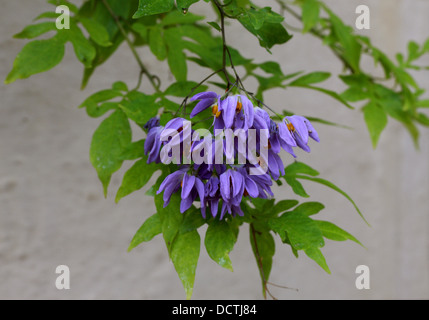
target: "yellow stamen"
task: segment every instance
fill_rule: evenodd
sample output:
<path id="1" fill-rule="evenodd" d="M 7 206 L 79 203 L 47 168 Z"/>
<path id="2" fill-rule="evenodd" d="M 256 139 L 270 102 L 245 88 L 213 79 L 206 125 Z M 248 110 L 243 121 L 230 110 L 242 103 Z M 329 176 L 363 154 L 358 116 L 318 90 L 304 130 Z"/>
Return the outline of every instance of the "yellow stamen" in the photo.
<path id="1" fill-rule="evenodd" d="M 239 101 L 237 102 L 236 111 L 239 113 L 241 111 L 242 107 L 242 103 Z"/>
<path id="2" fill-rule="evenodd" d="M 294 132 L 295 130 L 294 125 L 293 127 L 292 123 L 287 123 L 287 127 L 290 132 Z"/>
<path id="3" fill-rule="evenodd" d="M 221 114 L 221 111 L 218 111 L 216 114 L 216 118 L 219 118 Z"/>
<path id="4" fill-rule="evenodd" d="M 215 105 L 212 107 L 212 111 L 213 115 L 216 115 L 218 111 L 218 107 L 219 106 Z"/>

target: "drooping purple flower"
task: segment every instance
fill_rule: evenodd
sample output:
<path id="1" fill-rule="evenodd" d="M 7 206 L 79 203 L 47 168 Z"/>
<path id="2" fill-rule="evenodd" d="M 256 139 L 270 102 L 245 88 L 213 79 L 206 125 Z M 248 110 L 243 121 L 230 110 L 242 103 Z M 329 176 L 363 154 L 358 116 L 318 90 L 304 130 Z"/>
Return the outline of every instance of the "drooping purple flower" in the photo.
<path id="1" fill-rule="evenodd" d="M 161 184 L 157 194 L 164 192 L 163 197 L 165 207 L 169 204 L 172 194 L 179 191 L 181 187 L 181 198 L 180 209 L 181 213 L 183 213 L 190 208 L 195 200 L 199 196 L 201 203 L 201 212 L 203 217 L 205 218 L 205 195 L 204 184 L 199 177 L 193 175 L 188 173 L 189 167 L 184 168 L 180 169 L 167 176 Z"/>
<path id="2" fill-rule="evenodd" d="M 190 156 L 191 140 L 193 132 L 191 122 L 185 119 L 181 118 L 174 118 L 167 123 L 165 127 L 160 134 L 160 140 L 164 143 L 164 147 L 161 151 L 161 161 L 165 164 L 171 163 L 173 161 L 177 164 L 190 164 Z"/>
<path id="3" fill-rule="evenodd" d="M 233 169 L 229 169 L 220 176 L 220 191 L 223 201 L 229 204 L 238 206 L 241 202 L 242 196 L 244 192 L 244 179 L 242 175 Z"/>
<path id="4" fill-rule="evenodd" d="M 220 97 L 217 93 L 208 91 L 209 92 L 202 92 L 195 95 L 189 100 L 191 101 L 200 100 L 197 104 L 192 111 L 190 115 L 190 118 L 192 118 L 201 112 L 205 110 L 211 106 L 216 103 L 216 102 Z"/>
<path id="5" fill-rule="evenodd" d="M 164 192 L 163 194 L 164 206 L 165 207 L 169 204 L 172 194 L 176 192 L 180 189 L 184 174 L 186 173 L 187 168 L 183 168 L 174 172 L 167 176 L 161 184 L 157 192 L 157 194 Z"/>
<path id="6" fill-rule="evenodd" d="M 181 213 L 183 213 L 190 208 L 198 195 L 200 199 L 201 205 L 201 210 L 203 218 L 207 217 L 206 216 L 205 203 L 205 191 L 204 184 L 198 176 L 191 175 L 186 172 L 183 177 L 182 184 L 181 183 L 182 189 L 181 196 L 182 200 L 180 205 L 180 209 Z"/>
<path id="7" fill-rule="evenodd" d="M 214 175 L 212 175 L 207 181 L 205 184 L 205 196 L 206 206 L 210 208 L 213 217 L 217 217 L 216 216 L 218 212 L 218 207 L 221 196 L 220 195 L 220 182 L 218 177 Z"/>
<path id="8" fill-rule="evenodd" d="M 318 142 L 320 142 L 319 136 L 314 128 L 311 124 L 309 120 L 304 117 L 295 115 L 285 117 L 279 127 L 280 136 L 282 141 L 282 146 L 286 151 L 290 152 L 291 147 L 297 146 L 307 152 L 310 152 L 310 148 L 308 145 L 308 141 L 309 137 Z"/>
<path id="9" fill-rule="evenodd" d="M 244 166 L 235 170 L 229 169 L 220 175 L 219 183 L 220 193 L 223 201 L 220 219 L 223 219 L 226 212 L 233 215 L 237 214 L 241 216 L 244 214 L 240 206 L 243 196 L 249 196 L 254 198 L 258 196 L 260 192 L 256 182 L 251 177 L 247 172 Z"/>
<path id="10" fill-rule="evenodd" d="M 274 196 L 274 195 L 271 189 L 272 184 L 272 180 L 269 174 L 267 173 L 265 174 L 253 175 L 249 175 L 248 177 L 255 182 L 259 193 L 257 197 L 260 198 L 266 198 Z"/>

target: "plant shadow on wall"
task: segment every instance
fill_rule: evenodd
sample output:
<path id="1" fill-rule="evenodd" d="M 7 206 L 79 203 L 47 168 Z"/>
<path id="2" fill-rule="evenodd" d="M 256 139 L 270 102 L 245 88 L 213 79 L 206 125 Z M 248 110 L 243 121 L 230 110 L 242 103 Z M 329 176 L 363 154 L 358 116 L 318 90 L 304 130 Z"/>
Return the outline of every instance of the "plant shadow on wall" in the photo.
<path id="1" fill-rule="evenodd" d="M 32 24 L 24 28 L 15 38 L 30 39 L 16 58 L 12 69 L 5 82 L 10 83 L 53 68 L 63 60 L 66 42 L 71 42 L 77 58 L 83 65 L 82 90 L 87 85 L 97 68 L 110 58 L 123 42 L 133 54 L 140 71 L 135 88 L 130 88 L 125 82 L 113 82 L 112 87 L 93 94 L 80 105 L 90 117 L 104 119 L 94 133 L 90 149 L 90 159 L 98 174 L 106 196 L 111 177 L 127 161 L 135 162 L 124 176 L 116 197 L 116 201 L 144 187 L 156 172 L 161 175 L 145 194 L 153 198 L 157 212 L 146 220 L 132 239 L 130 250 L 162 233 L 170 257 L 185 289 L 187 299 L 191 299 L 201 244 L 199 227 L 208 224 L 203 243 L 210 257 L 221 266 L 233 271 L 229 254 L 233 249 L 241 226 L 248 223 L 250 232 L 249 238 L 261 279 L 263 298 L 271 297 L 269 277 L 275 252 L 274 235 L 290 248 L 297 258 L 302 251 L 330 274 L 329 268 L 321 251 L 325 239 L 340 241 L 351 240 L 360 244 L 356 238 L 333 223 L 312 218 L 325 208 L 322 203 L 312 201 L 302 202 L 292 199 L 277 201 L 270 187 L 276 184 L 302 198 L 310 198 L 300 181 L 307 180 L 323 185 L 343 195 L 366 222 L 358 207 L 349 195 L 333 183 L 320 177 L 318 171 L 297 160 L 294 151 L 297 147 L 309 153 L 311 143 L 319 142 L 316 125 L 343 126 L 324 119 L 293 114 L 289 109 L 278 113 L 264 103 L 264 97 L 270 89 L 299 87 L 325 94 L 352 110 L 354 103 L 363 104 L 363 114 L 374 148 L 390 117 L 402 123 L 417 147 L 419 138 L 418 125 L 429 126 L 429 119 L 421 110 L 429 107 L 429 101 L 421 99 L 424 91 L 410 74 L 409 70 L 428 70 L 418 62 L 422 56 L 429 53 L 429 40 L 422 45 L 410 41 L 406 55 L 398 54 L 394 62 L 367 37 L 355 34 L 322 0 L 301 0 L 291 3 L 281 0 L 274 1 L 277 12 L 269 7 L 260 8 L 248 0 L 190 0 L 132 0 L 88 0 L 79 7 L 65 0 L 47 1 L 60 9 L 41 13 Z M 245 57 L 228 42 L 227 20 L 237 20 L 269 53 L 272 47 L 278 45 L 294 45 L 288 21 L 301 22 L 302 28 L 294 36 L 307 33 L 328 47 L 344 67 L 343 72 L 337 75 L 348 88 L 342 92 L 334 92 L 319 85 L 331 77 L 330 73 L 322 71 L 284 73 L 278 61 L 255 63 L 251 57 Z M 147 45 L 156 58 L 167 63 L 176 81 L 164 87 L 157 75 L 151 73 L 135 49 Z M 361 70 L 362 55 L 368 55 L 384 72 L 381 78 Z M 213 8 L 213 16 L 207 17 L 193 14 L 191 5 L 197 2 Z M 147 134 L 145 140 L 133 141 L 130 121 Z M 188 66 L 200 69 L 206 75 L 196 81 L 188 80 Z M 248 78 L 256 79 L 257 87 L 251 90 L 245 86 Z M 49 39 L 33 40 L 51 30 L 56 34 Z M 290 154 L 289 161 L 285 166 L 280 156 L 281 151 Z"/>

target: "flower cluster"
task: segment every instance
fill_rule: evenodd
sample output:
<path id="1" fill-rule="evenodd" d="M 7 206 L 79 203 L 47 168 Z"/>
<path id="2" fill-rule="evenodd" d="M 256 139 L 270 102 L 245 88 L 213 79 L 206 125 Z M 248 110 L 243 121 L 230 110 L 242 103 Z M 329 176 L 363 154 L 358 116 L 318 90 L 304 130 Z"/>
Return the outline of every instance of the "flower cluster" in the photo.
<path id="1" fill-rule="evenodd" d="M 179 166 L 178 170 L 167 176 L 160 186 L 158 193 L 163 192 L 164 206 L 167 206 L 173 193 L 180 192 L 181 196 L 180 210 L 182 213 L 189 209 L 195 201 L 199 200 L 202 214 L 205 219 L 207 209 L 214 218 L 219 214 L 222 220 L 226 213 L 233 215 L 244 215 L 240 205 L 243 197 L 266 198 L 274 196 L 271 189 L 273 182 L 285 174 L 283 162 L 279 155 L 282 149 L 296 158 L 293 148 L 298 147 L 310 153 L 308 144 L 309 138 L 319 142 L 318 134 L 309 121 L 303 116 L 286 116 L 279 122 L 275 122 L 265 110 L 254 106 L 246 95 L 229 95 L 223 98 L 214 92 L 202 92 L 192 97 L 190 101 L 199 101 L 191 112 L 190 119 L 210 108 L 213 116 L 212 128 L 215 136 L 207 136 L 198 140 L 190 122 L 183 118 L 173 118 L 162 128 L 157 118 L 151 119 L 145 126 L 148 132 L 144 148 L 145 153 L 148 157 L 148 162 L 169 163 L 173 157 Z"/>

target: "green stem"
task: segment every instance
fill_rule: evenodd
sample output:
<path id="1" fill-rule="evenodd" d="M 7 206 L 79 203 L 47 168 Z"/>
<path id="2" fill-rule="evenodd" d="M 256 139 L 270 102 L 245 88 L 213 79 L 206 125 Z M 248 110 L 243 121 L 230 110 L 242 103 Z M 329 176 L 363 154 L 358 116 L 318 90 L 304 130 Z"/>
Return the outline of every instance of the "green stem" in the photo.
<path id="1" fill-rule="evenodd" d="M 114 20 L 119 30 L 123 36 L 128 45 L 140 68 L 140 72 L 138 82 L 136 89 L 140 87 L 143 75 L 146 75 L 154 89 L 158 92 L 160 92 L 159 83 L 155 83 L 155 79 L 159 79 L 155 76 L 150 73 L 143 63 L 134 46 L 130 39 L 128 37 L 127 33 L 123 27 L 118 17 L 113 11 L 109 5 L 106 0 L 102 0 L 104 5 Z"/>

